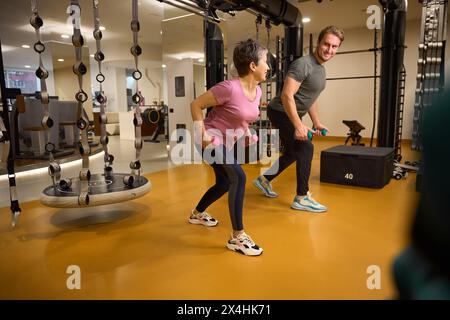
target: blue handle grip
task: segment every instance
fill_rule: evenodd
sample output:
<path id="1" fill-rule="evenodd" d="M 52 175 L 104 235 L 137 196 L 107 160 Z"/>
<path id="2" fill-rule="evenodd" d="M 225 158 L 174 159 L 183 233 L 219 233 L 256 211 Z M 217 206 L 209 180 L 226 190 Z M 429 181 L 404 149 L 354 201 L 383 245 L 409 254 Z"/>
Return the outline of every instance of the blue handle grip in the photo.
<path id="1" fill-rule="evenodd" d="M 309 131 L 308 132 L 308 139 L 311 140 L 312 140 L 313 136 L 313 132 Z M 327 130 L 323 129 L 322 128 L 321 134 L 324 136 L 328 135 L 327 134 Z M 316 130 L 314 127 L 313 130 Z"/>

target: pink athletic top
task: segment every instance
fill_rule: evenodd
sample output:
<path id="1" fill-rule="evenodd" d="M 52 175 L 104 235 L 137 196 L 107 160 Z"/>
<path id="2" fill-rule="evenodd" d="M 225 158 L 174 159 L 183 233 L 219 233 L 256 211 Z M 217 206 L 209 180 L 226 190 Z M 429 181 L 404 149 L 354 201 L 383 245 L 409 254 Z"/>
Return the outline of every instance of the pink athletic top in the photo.
<path id="1" fill-rule="evenodd" d="M 204 121 L 205 128 L 211 136 L 217 136 L 212 129 L 220 130 L 222 137 L 219 136 L 221 143 L 226 136 L 226 130 L 241 130 L 245 133 L 248 129 L 249 124 L 255 121 L 259 115 L 259 105 L 262 93 L 260 86 L 256 87 L 256 98 L 252 101 L 245 96 L 242 86 L 238 78 L 234 78 L 234 79 L 222 81 L 214 86 L 210 89 L 219 105 L 214 107 L 213 108 Z M 229 143 L 235 142 L 233 141 L 227 141 L 227 147 Z"/>

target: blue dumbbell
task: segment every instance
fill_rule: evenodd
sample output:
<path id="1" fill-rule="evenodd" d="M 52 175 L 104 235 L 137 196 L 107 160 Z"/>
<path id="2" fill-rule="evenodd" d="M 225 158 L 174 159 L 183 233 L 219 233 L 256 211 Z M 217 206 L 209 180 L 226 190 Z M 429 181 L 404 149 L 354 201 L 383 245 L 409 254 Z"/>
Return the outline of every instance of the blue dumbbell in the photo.
<path id="1" fill-rule="evenodd" d="M 308 139 L 311 140 L 312 140 L 313 136 L 313 132 L 309 131 L 308 132 Z M 322 129 L 321 134 L 324 136 L 326 136 L 328 131 L 326 129 Z M 315 131 L 317 129 L 313 128 L 311 128 Z"/>

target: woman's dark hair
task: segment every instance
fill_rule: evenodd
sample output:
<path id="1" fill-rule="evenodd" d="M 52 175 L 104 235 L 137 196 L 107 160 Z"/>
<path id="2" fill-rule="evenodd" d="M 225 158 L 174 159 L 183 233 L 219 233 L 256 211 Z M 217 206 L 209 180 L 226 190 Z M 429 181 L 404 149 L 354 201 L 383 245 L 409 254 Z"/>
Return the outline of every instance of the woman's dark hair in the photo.
<path id="1" fill-rule="evenodd" d="M 249 71 L 249 66 L 252 61 L 257 65 L 259 60 L 264 53 L 267 52 L 267 49 L 263 47 L 258 43 L 252 39 L 247 39 L 249 40 L 242 41 L 238 43 L 234 50 L 233 57 L 233 62 L 239 76 L 244 76 L 248 74 L 250 70 Z"/>

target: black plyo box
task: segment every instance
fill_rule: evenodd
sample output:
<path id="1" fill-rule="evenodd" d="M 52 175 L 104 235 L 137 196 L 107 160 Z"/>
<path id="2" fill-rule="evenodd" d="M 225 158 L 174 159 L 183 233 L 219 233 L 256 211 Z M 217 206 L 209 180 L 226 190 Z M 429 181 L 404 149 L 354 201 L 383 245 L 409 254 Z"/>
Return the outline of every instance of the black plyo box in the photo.
<path id="1" fill-rule="evenodd" d="M 358 146 L 352 146 L 340 145 L 321 151 L 321 160 L 320 181 L 324 182 L 373 188 L 383 188 L 390 181 L 393 171 L 394 148 L 373 148 Z"/>

